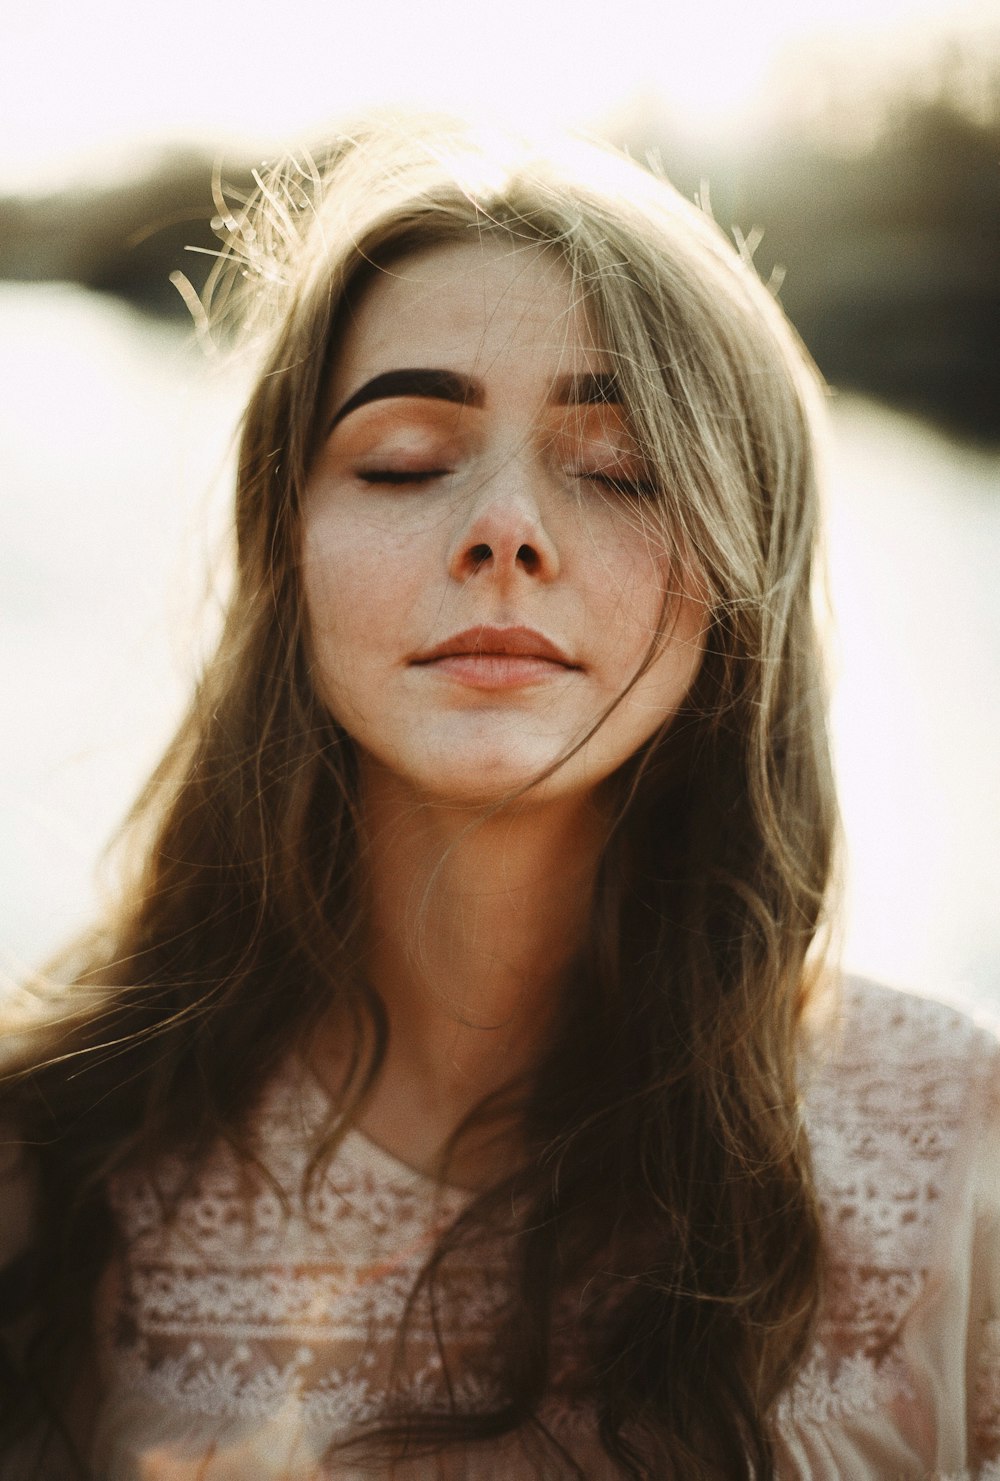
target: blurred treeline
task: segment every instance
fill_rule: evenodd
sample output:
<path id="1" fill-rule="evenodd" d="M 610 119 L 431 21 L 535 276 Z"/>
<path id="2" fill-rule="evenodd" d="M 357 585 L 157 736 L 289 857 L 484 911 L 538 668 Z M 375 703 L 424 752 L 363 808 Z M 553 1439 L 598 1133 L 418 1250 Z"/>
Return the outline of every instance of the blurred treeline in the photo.
<path id="1" fill-rule="evenodd" d="M 634 111 L 610 131 L 640 159 L 651 152 L 687 196 L 703 195 L 709 186 L 712 212 L 723 227 L 738 234 L 765 279 L 781 280 L 780 298 L 827 378 L 835 385 L 864 392 L 929 417 L 958 435 L 989 443 L 1000 439 L 1000 106 L 976 115 L 945 97 L 901 99 L 865 148 L 841 148 L 813 137 L 782 136 L 749 149 L 712 150 L 683 142 L 653 116 Z M 154 315 L 181 317 L 190 312 L 170 278 L 179 269 L 200 292 L 219 246 L 210 154 L 172 153 L 129 182 L 87 187 L 48 197 L 25 197 L 0 200 L 0 277 L 35 281 L 60 278 L 120 296 Z M 234 200 L 252 187 L 250 164 L 227 163 L 222 174 Z"/>

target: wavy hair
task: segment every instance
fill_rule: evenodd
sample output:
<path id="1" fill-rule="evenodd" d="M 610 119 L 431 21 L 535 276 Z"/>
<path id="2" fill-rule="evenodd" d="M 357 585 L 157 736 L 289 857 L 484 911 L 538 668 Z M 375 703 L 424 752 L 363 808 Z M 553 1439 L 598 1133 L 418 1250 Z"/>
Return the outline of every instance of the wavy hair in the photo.
<path id="1" fill-rule="evenodd" d="M 251 1156 L 248 1117 L 263 1085 L 337 1000 L 354 1029 L 354 1051 L 325 1157 L 376 1078 L 388 1035 L 385 1011 L 362 973 L 365 907 L 359 883 L 357 774 L 352 741 L 323 708 L 311 682 L 298 562 L 299 516 L 324 381 L 349 309 L 372 276 L 416 249 L 472 240 L 538 246 L 564 264 L 611 367 L 644 458 L 662 492 L 647 514 L 659 537 L 698 562 L 711 618 L 704 662 L 684 708 L 617 774 L 618 820 L 600 865 L 588 936 L 573 972 L 574 1013 L 517 1105 L 526 1131 L 524 1165 L 478 1197 L 438 1244 L 421 1279 L 431 1294 L 442 1289 L 453 1252 L 504 1224 L 510 1292 L 496 1331 L 505 1364 L 495 1406 L 484 1412 L 390 1412 L 355 1443 L 371 1455 L 436 1450 L 533 1428 L 545 1435 L 539 1412 L 552 1381 L 551 1330 L 567 1293 L 575 1293 L 573 1394 L 591 1406 L 603 1448 L 625 1477 L 773 1476 L 772 1408 L 804 1353 L 819 1300 L 823 1256 L 795 1075 L 803 1015 L 819 981 L 836 825 L 814 604 L 819 509 L 812 433 L 819 381 L 776 302 L 710 219 L 642 167 L 600 146 L 573 142 L 542 151 L 444 124 L 376 120 L 338 141 L 323 160 L 288 161 L 237 208 L 220 198 L 228 242 L 210 285 L 217 320 L 240 319 L 263 348 L 262 367 L 243 419 L 235 507 L 235 582 L 220 640 L 182 725 L 130 817 L 133 866 L 110 917 L 75 950 L 71 984 L 41 1026 L 21 1037 L 1 1101 L 36 1154 L 40 1194 L 28 1294 L 31 1336 L 7 1359 L 25 1415 L 58 1403 L 86 1334 L 93 1287 L 115 1244 L 104 1188 L 116 1168 L 180 1148 L 194 1165 L 220 1135 Z"/>

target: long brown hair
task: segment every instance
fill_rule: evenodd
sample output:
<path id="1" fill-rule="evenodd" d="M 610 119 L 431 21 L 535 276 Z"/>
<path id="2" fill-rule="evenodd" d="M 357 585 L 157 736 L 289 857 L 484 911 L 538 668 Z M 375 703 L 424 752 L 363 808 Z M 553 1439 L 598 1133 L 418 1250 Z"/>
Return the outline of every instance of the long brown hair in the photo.
<path id="1" fill-rule="evenodd" d="M 136 805 L 128 828 L 135 864 L 112 917 L 75 950 L 72 984 L 20 1045 L 3 1100 L 37 1158 L 41 1185 L 32 1292 L 36 1334 L 17 1357 L 19 1393 L 49 1403 L 69 1381 L 73 1334 L 84 1343 L 92 1287 L 114 1244 L 103 1186 L 116 1167 L 180 1147 L 195 1162 L 220 1135 L 248 1153 L 247 1116 L 264 1083 L 336 1000 L 356 1032 L 341 1118 L 348 1121 L 378 1072 L 388 1030 L 382 1005 L 365 981 L 353 744 L 320 704 L 309 678 L 298 566 L 298 521 L 322 387 L 345 315 L 369 276 L 416 248 L 480 238 L 541 246 L 562 260 L 608 357 L 646 461 L 658 476 L 658 535 L 699 563 L 712 616 L 704 664 L 683 710 L 616 777 L 620 818 L 600 866 L 590 928 L 572 983 L 575 1010 L 521 1104 L 529 1152 L 514 1176 L 477 1198 L 435 1251 L 423 1278 L 434 1289 L 454 1249 L 519 1210 L 509 1234 L 510 1295 L 496 1340 L 507 1358 L 497 1405 L 486 1413 L 392 1413 L 366 1443 L 398 1452 L 502 1435 L 535 1423 L 550 1380 L 550 1332 L 559 1297 L 578 1290 L 575 1390 L 591 1406 L 605 1451 L 629 1477 L 772 1475 L 771 1408 L 803 1353 L 820 1294 L 821 1245 L 796 1088 L 797 1033 L 820 966 L 815 943 L 827 909 L 835 820 L 813 595 L 819 512 L 811 431 L 817 379 L 775 302 L 709 219 L 640 167 L 592 144 L 535 150 L 444 125 L 378 121 L 340 140 L 323 161 L 288 162 L 230 215 L 225 256 L 212 284 L 217 315 L 237 310 L 264 345 L 263 365 L 244 417 L 235 507 L 235 584 L 220 641 L 178 734 Z"/>

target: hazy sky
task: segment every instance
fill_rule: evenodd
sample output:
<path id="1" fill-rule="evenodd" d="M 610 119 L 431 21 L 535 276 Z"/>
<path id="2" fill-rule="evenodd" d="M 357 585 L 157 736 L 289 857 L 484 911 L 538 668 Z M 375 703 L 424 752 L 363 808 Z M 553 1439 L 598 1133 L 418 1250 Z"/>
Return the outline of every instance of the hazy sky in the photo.
<path id="1" fill-rule="evenodd" d="M 816 56 L 833 58 L 827 70 L 889 69 L 932 45 L 934 35 L 1000 30 L 997 0 L 770 0 L 766 7 L 739 0 L 452 0 L 294 0 L 264 5 L 258 0 L 179 0 L 163 7 L 120 0 L 7 0 L 0 33 L 0 188 L 57 185 L 68 176 L 166 139 L 205 138 L 223 145 L 265 147 L 318 136 L 331 121 L 369 103 L 415 103 L 462 110 L 477 106 L 506 113 L 525 123 L 590 123 L 637 91 L 657 98 L 695 129 L 720 132 L 752 126 L 782 99 L 809 90 Z"/>

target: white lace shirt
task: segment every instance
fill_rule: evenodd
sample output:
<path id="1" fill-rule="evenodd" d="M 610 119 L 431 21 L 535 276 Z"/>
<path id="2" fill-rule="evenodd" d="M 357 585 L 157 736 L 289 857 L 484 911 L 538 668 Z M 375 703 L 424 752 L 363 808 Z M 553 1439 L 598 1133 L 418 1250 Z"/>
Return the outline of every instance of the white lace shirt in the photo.
<path id="1" fill-rule="evenodd" d="M 268 1088 L 255 1125 L 259 1154 L 274 1181 L 248 1176 L 229 1149 L 219 1147 L 186 1186 L 168 1223 L 148 1175 L 117 1176 L 110 1192 L 128 1254 L 104 1293 L 103 1397 L 93 1454 L 96 1473 L 104 1481 L 337 1481 L 389 1475 L 410 1480 L 502 1481 L 559 1475 L 550 1462 L 536 1471 L 515 1440 L 438 1460 L 401 1462 L 389 1472 L 326 1456 L 331 1444 L 377 1410 L 405 1296 L 437 1234 L 462 1206 L 465 1194 L 438 1188 L 353 1131 L 326 1172 L 303 1192 L 303 1174 L 316 1131 L 330 1113 L 322 1091 L 308 1075 L 288 1073 Z M 848 982 L 837 1025 L 810 1060 L 805 1079 L 806 1114 L 828 1246 L 828 1290 L 813 1348 L 778 1414 L 780 1476 L 808 1481 L 1000 1481 L 1000 1047 L 992 1035 L 949 1007 L 859 982 Z M 435 1347 L 418 1306 L 404 1380 L 415 1398 L 441 1399 Z M 460 1340 L 481 1345 L 496 1292 L 480 1268 L 455 1300 L 464 1317 Z M 585 1419 L 553 1410 L 552 1424 L 591 1481 L 610 1474 L 589 1441 Z M 184 1167 L 158 1168 L 160 1186 L 183 1185 Z M 458 1398 L 475 1406 L 474 1390 Z"/>

